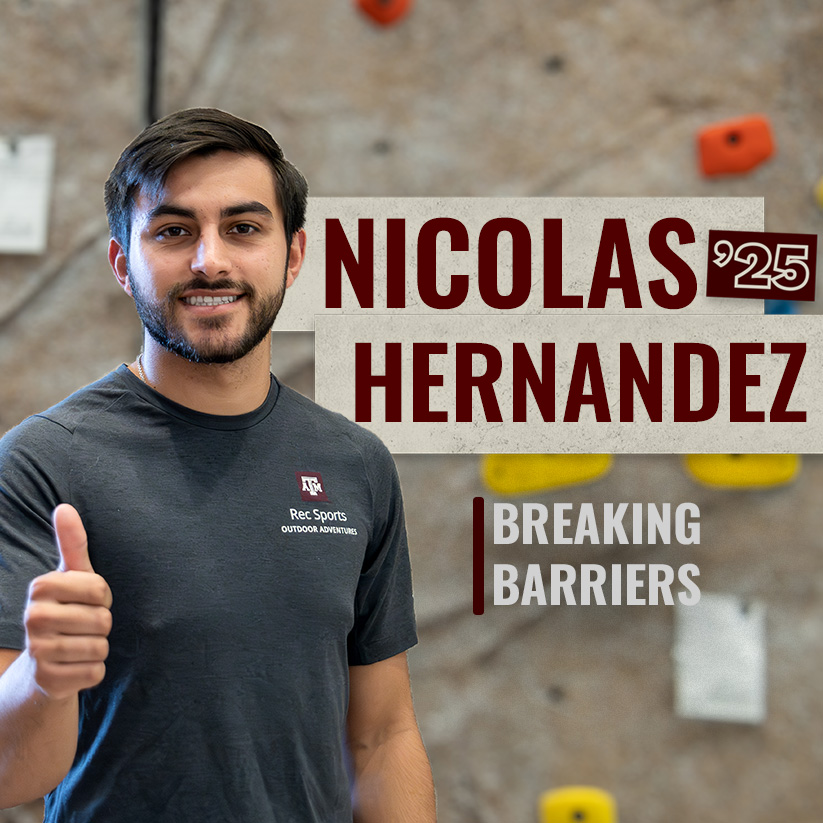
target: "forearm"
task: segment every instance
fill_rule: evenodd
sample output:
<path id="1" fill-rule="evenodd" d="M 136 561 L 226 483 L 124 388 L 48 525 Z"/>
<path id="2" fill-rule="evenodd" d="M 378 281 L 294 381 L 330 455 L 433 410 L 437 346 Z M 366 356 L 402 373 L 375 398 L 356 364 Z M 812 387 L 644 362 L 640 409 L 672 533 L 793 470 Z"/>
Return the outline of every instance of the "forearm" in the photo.
<path id="1" fill-rule="evenodd" d="M 354 823 L 434 823 L 436 819 L 435 796 L 430 764 L 416 725 L 392 734 L 374 746 L 352 744 L 351 748 L 355 774 Z"/>
<path id="2" fill-rule="evenodd" d="M 24 651 L 0 677 L 0 808 L 6 808 L 36 799 L 54 788 L 68 772 L 76 752 L 78 721 L 78 695 L 58 700 L 46 696 L 35 683 L 33 661 Z"/>

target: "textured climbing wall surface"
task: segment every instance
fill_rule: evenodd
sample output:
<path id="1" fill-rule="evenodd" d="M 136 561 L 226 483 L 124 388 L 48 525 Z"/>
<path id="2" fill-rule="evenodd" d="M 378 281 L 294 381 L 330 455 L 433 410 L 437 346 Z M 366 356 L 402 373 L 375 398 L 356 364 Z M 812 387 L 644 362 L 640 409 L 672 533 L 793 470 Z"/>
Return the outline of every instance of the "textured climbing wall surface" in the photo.
<path id="1" fill-rule="evenodd" d="M 160 109 L 214 105 L 265 124 L 307 175 L 314 195 L 431 196 L 765 196 L 767 230 L 817 233 L 822 219 L 810 192 L 823 171 L 823 6 L 814 0 L 510 0 L 419 0 L 408 18 L 394 28 L 376 28 L 346 0 L 245 0 L 167 0 Z M 470 500 L 483 491 L 476 458 L 401 456 L 398 461 L 407 501 L 422 644 L 411 655 L 418 714 L 434 767 L 442 823 L 534 821 L 538 793 L 573 782 L 600 785 L 615 794 L 624 821 L 818 821 L 823 753 L 816 727 L 823 708 L 818 679 L 823 653 L 823 559 L 820 548 L 823 459 L 805 458 L 798 482 L 780 490 L 731 493 L 701 488 L 687 478 L 679 457 L 621 456 L 608 476 L 587 487 L 529 495 L 534 502 L 697 502 L 703 515 L 703 543 L 687 553 L 701 568 L 700 588 L 760 600 L 767 605 L 768 719 L 758 727 L 677 719 L 673 714 L 672 609 L 668 607 L 490 607 L 481 618 L 471 615 Z M 136 355 L 140 331 L 129 304 L 108 271 L 101 187 L 119 151 L 141 125 L 145 29 L 139 0 L 1 0 L 0 13 L 0 135 L 53 134 L 58 145 L 47 253 L 0 256 L 0 431 Z M 706 179 L 696 169 L 695 132 L 707 123 L 756 112 L 769 116 L 778 148 L 774 158 L 747 176 Z M 683 548 L 579 547 L 551 553 L 557 562 L 682 563 Z M 311 335 L 287 334 L 275 340 L 276 371 L 307 393 L 312 393 Z M 514 547 L 518 561 L 545 561 L 546 549 Z M 35 820 L 37 805 L 0 814 L 0 820 Z"/>

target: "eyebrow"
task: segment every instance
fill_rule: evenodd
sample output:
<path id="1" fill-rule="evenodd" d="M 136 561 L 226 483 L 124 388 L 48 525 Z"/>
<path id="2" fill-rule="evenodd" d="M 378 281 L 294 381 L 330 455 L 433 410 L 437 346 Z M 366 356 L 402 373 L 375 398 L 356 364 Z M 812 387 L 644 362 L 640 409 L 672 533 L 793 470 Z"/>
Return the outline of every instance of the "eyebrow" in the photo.
<path id="1" fill-rule="evenodd" d="M 273 218 L 273 214 L 269 208 L 258 201 L 250 201 L 238 204 L 224 208 L 220 213 L 223 218 L 237 216 L 247 213 L 255 213 Z"/>
<path id="2" fill-rule="evenodd" d="M 258 201 L 249 201 L 225 207 L 221 211 L 221 218 L 228 218 L 250 213 L 259 214 L 273 219 L 274 215 L 268 207 Z M 173 216 L 195 220 L 197 216 L 193 210 L 171 204 L 159 204 L 148 213 L 148 220 L 152 221 L 159 217 L 166 216 Z"/>

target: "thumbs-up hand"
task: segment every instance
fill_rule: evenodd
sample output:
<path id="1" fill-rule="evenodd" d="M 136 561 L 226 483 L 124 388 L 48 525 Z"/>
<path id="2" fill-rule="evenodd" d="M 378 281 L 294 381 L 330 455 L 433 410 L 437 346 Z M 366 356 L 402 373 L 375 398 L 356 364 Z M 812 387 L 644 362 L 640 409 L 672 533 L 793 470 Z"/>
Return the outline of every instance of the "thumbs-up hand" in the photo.
<path id="1" fill-rule="evenodd" d="M 66 699 L 101 682 L 105 674 L 105 662 L 109 649 L 107 637 L 111 629 L 111 592 L 105 580 L 94 572 L 89 558 L 87 536 L 79 513 L 69 504 L 61 504 L 53 512 L 53 522 L 60 561 L 59 570 L 36 577 L 30 584 L 24 618 L 26 637 L 26 652 L 33 662 L 35 681 L 44 694 L 56 700 Z"/>

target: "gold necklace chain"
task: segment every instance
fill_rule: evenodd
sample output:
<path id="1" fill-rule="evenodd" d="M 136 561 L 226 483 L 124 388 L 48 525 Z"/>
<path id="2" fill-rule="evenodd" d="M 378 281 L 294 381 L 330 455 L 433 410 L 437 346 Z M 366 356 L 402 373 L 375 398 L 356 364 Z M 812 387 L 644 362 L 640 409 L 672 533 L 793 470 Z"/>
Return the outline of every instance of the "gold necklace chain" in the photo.
<path id="1" fill-rule="evenodd" d="M 138 356 L 137 363 L 138 375 L 142 382 L 151 388 L 151 385 L 147 379 L 144 372 L 142 365 L 142 351 Z"/>

